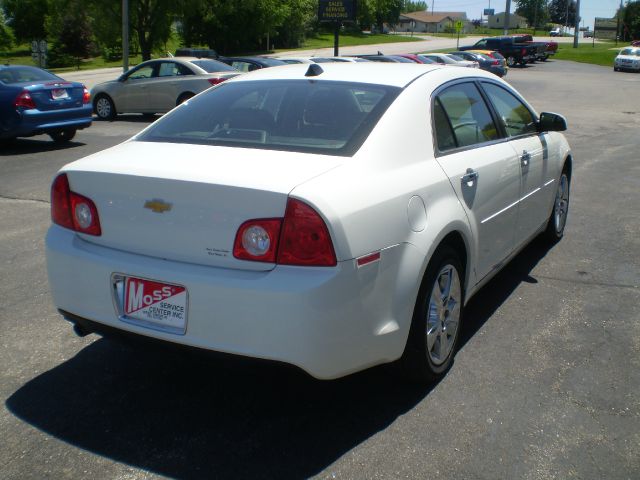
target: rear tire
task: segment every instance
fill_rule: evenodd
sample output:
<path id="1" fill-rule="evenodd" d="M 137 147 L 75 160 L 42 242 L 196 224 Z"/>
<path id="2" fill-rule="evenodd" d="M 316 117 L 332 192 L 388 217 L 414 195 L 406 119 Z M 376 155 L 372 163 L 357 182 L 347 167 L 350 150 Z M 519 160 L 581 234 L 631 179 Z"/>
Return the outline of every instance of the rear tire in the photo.
<path id="1" fill-rule="evenodd" d="M 58 143 L 62 143 L 67 142 L 71 140 L 75 137 L 76 131 L 75 129 L 68 129 L 52 133 L 49 133 L 49 135 L 54 142 Z"/>
<path id="2" fill-rule="evenodd" d="M 560 177 L 554 201 L 554 205 L 545 230 L 542 234 L 543 239 L 551 244 L 555 244 L 561 240 L 564 234 L 568 214 L 570 195 L 570 181 L 566 168 L 562 173 Z"/>
<path id="3" fill-rule="evenodd" d="M 514 67 L 516 63 L 516 61 L 515 57 L 511 56 L 508 56 L 506 60 L 508 66 L 510 67 Z"/>
<path id="4" fill-rule="evenodd" d="M 94 100 L 94 111 L 97 116 L 102 120 L 111 121 L 116 117 L 116 110 L 115 105 L 113 101 L 108 95 L 104 94 L 99 94 Z"/>
<path id="5" fill-rule="evenodd" d="M 398 363 L 402 374 L 411 380 L 421 383 L 433 383 L 444 375 L 452 364 L 458 341 L 462 319 L 464 296 L 464 271 L 458 254 L 452 247 L 445 245 L 437 249 L 430 261 L 419 291 L 408 338 L 404 353 Z"/>

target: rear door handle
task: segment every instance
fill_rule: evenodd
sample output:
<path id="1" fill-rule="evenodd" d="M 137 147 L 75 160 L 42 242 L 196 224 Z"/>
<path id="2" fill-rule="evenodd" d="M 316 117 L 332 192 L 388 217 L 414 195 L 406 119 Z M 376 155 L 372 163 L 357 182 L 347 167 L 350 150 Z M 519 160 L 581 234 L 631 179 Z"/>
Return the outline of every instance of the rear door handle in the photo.
<path id="1" fill-rule="evenodd" d="M 522 167 L 528 167 L 531 157 L 530 153 L 525 150 L 523 150 L 523 152 L 520 158 Z"/>
<path id="2" fill-rule="evenodd" d="M 478 172 L 468 167 L 464 175 L 460 178 L 462 182 L 467 184 L 467 186 L 471 187 L 473 183 L 478 177 Z"/>

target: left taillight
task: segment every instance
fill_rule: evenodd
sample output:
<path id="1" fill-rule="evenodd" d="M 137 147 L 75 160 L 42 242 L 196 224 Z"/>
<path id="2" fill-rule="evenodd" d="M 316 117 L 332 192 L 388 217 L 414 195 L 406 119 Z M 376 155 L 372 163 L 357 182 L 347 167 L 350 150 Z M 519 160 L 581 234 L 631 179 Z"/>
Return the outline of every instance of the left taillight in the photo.
<path id="1" fill-rule="evenodd" d="M 86 197 L 71 191 L 70 189 L 67 175 L 63 173 L 57 176 L 54 180 L 51 190 L 51 217 L 53 222 L 61 226 L 78 232 L 96 236 L 101 236 L 101 229 L 98 212 L 94 202 L 90 199 Z"/>
<path id="2" fill-rule="evenodd" d="M 13 104 L 15 108 L 22 108 L 26 110 L 31 109 L 37 109 L 34 101 L 30 94 L 27 90 L 23 90 L 15 99 Z"/>
<path id="3" fill-rule="evenodd" d="M 83 90 L 83 104 L 87 104 L 90 103 L 91 97 L 90 93 L 86 87 L 84 87 Z"/>

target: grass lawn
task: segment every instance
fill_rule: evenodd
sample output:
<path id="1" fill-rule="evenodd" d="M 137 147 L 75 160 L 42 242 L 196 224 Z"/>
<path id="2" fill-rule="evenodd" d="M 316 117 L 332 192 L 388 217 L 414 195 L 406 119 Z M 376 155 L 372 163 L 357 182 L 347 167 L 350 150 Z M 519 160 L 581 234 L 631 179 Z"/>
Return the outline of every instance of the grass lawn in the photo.
<path id="1" fill-rule="evenodd" d="M 420 41 L 420 38 L 401 35 L 389 34 L 340 34 L 339 41 L 340 47 L 362 45 L 366 45 L 405 42 Z M 333 47 L 334 43 L 334 37 L 332 33 L 324 33 L 306 39 L 304 43 L 299 49 L 306 49 L 329 48 Z M 296 49 L 286 49 L 287 51 Z M 282 50 L 276 50 L 276 52 L 285 50 Z"/>
<path id="2" fill-rule="evenodd" d="M 581 39 L 577 49 L 574 49 L 572 43 L 560 43 L 558 49 L 557 53 L 553 58 L 560 60 L 569 60 L 583 63 L 587 63 L 605 66 L 613 66 L 614 59 L 618 53 L 619 49 L 626 45 L 619 42 L 618 47 L 616 47 L 615 42 L 603 42 L 594 44 L 590 41 L 585 41 Z"/>

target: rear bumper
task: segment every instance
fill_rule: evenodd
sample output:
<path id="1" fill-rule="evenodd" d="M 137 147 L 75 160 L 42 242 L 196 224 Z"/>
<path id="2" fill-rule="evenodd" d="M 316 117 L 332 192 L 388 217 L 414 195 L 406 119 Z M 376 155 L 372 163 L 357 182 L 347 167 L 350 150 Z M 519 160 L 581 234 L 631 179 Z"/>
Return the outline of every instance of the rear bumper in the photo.
<path id="1" fill-rule="evenodd" d="M 2 132 L 2 137 L 23 137 L 49 133 L 69 129 L 83 129 L 91 126 L 92 120 L 92 108 L 91 104 L 86 104 L 81 107 L 77 108 L 54 111 L 42 111 L 35 109 L 22 111 L 17 114 L 14 121 L 6 130 Z"/>
<path id="2" fill-rule="evenodd" d="M 67 230 L 52 224 L 46 238 L 47 267 L 52 296 L 56 307 L 73 316 L 126 332 L 192 347 L 277 361 L 295 365 L 317 378 L 331 379 L 399 358 L 406 343 L 418 286 L 414 277 L 423 259 L 417 249 L 409 245 L 400 245 L 383 250 L 380 261 L 358 268 L 353 260 L 341 262 L 334 268 L 277 267 L 269 272 L 240 271 L 175 262 L 128 253 L 94 245 Z M 120 321 L 114 301 L 112 278 L 114 272 L 182 285 L 187 288 L 189 301 L 186 333 L 180 336 Z"/>

